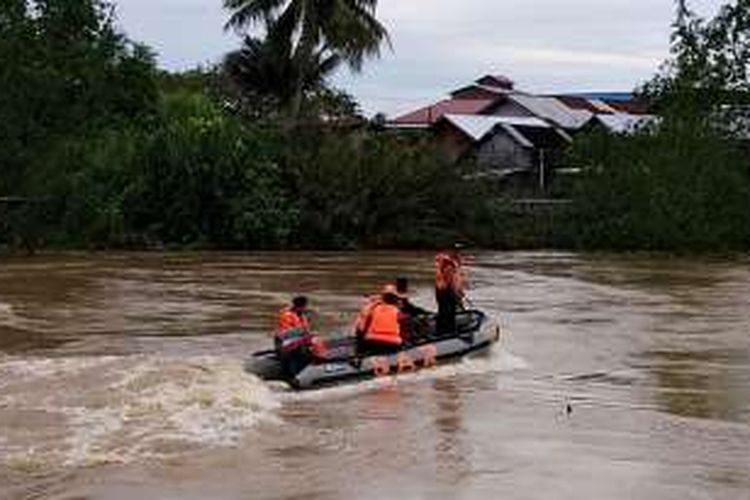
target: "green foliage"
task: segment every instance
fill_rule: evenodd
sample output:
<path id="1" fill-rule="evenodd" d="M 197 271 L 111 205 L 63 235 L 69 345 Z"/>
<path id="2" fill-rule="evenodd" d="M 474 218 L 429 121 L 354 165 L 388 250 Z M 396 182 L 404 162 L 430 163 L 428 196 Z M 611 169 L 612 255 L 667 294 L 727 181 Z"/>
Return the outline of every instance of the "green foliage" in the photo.
<path id="1" fill-rule="evenodd" d="M 671 58 L 665 62 L 659 72 L 640 91 L 651 100 L 655 110 L 661 113 L 685 117 L 692 117 L 710 115 L 722 106 L 744 104 L 750 104 L 750 82 L 748 78 L 750 69 L 750 0 L 734 0 L 723 5 L 716 16 L 709 20 L 700 19 L 689 7 L 686 0 L 676 0 L 677 15 L 673 26 Z"/>
<path id="2" fill-rule="evenodd" d="M 276 100 L 285 114 L 293 120 L 301 113 L 307 93 L 322 85 L 322 80 L 344 62 L 353 70 L 360 70 L 365 59 L 379 55 L 381 43 L 388 40 L 387 31 L 374 16 L 378 0 L 224 0 L 224 5 L 231 13 L 227 26 L 240 31 L 260 24 L 265 30 L 265 39 L 246 37 L 243 48 L 229 55 L 225 63 L 226 71 L 239 89 L 252 98 L 269 97 Z"/>
<path id="3" fill-rule="evenodd" d="M 606 135 L 598 132 L 576 141 L 572 160 L 585 169 L 575 193 L 576 210 L 571 229 L 578 246 L 600 248 L 675 250 L 713 250 L 744 249 L 750 245 L 750 163 L 746 152 L 748 125 L 744 104 L 750 102 L 748 71 L 750 63 L 750 0 L 736 0 L 723 6 L 716 17 L 707 21 L 696 17 L 684 0 L 676 0 L 677 12 L 672 39 L 672 57 L 642 90 L 659 116 L 658 124 L 629 135 Z"/>
<path id="4" fill-rule="evenodd" d="M 74 137 L 78 137 L 111 123 L 145 116 L 154 111 L 157 98 L 152 54 L 145 47 L 130 43 L 114 29 L 111 6 L 97 0 L 14 0 L 0 3 L 0 137 L 0 163 L 3 169 L 0 176 L 0 194 L 26 194 L 35 192 L 35 183 L 42 177 L 38 171 L 42 156 Z"/>
<path id="5" fill-rule="evenodd" d="M 263 133 L 249 129 L 233 118 L 227 116 L 201 94 L 173 94 L 165 98 L 161 113 L 148 127 L 132 126 L 105 131 L 98 136 L 69 144 L 65 155 L 59 156 L 55 166 L 65 172 L 48 191 L 55 194 L 56 210 L 63 215 L 58 225 L 58 243 L 91 246 L 159 246 L 168 245 L 229 248 L 256 248 L 277 247 L 286 243 L 296 224 L 296 213 L 286 197 L 280 181 L 279 170 L 269 155 L 268 147 L 274 140 Z"/>
<path id="6" fill-rule="evenodd" d="M 183 92 L 166 95 L 159 113 L 147 124 L 140 123 L 105 129 L 84 139 L 68 141 L 43 160 L 58 174 L 49 176 L 44 188 L 51 201 L 44 206 L 49 226 L 45 233 L 47 243 L 75 247 L 159 247 L 168 246 L 206 248 L 336 248 L 442 245 L 457 240 L 484 242 L 489 235 L 481 233 L 482 217 L 489 219 L 489 207 L 482 202 L 482 184 L 470 176 L 471 167 L 455 168 L 427 144 L 361 129 L 335 129 L 322 126 L 287 130 L 252 127 L 225 113 L 201 93 Z"/>
<path id="7" fill-rule="evenodd" d="M 297 196 L 300 218 L 300 243 L 305 246 L 334 248 L 364 246 L 384 247 L 429 245 L 471 238 L 471 225 L 478 215 L 482 183 L 466 178 L 470 167 L 459 167 L 449 162 L 428 144 L 407 142 L 395 136 L 361 131 L 351 132 L 319 129 L 303 131 L 285 152 L 285 167 L 290 187 Z"/>
<path id="8" fill-rule="evenodd" d="M 134 173 L 138 183 L 129 194 L 129 201 L 137 205 L 130 213 L 132 227 L 137 231 L 143 231 L 164 242 L 209 246 L 259 248 L 278 246 L 286 243 L 296 223 L 294 208 L 288 201 L 280 181 L 279 169 L 268 149 L 269 139 L 261 132 L 248 129 L 236 120 L 225 115 L 200 95 L 171 96 L 167 103 L 167 115 L 162 126 L 150 134 L 138 156 L 138 164 Z"/>
<path id="9" fill-rule="evenodd" d="M 303 61 L 293 55 L 291 41 L 286 37 L 271 31 L 265 39 L 245 37 L 242 48 L 226 55 L 222 67 L 225 82 L 224 91 L 241 110 L 243 115 L 252 117 L 256 119 L 282 113 L 300 112 L 300 110 L 291 110 L 292 105 L 299 105 L 298 98 L 304 99 L 306 111 L 319 89 L 325 89 L 325 80 L 338 66 L 341 60 L 339 56 L 321 49 L 314 51 Z"/>
<path id="10" fill-rule="evenodd" d="M 665 121 L 655 130 L 644 130 L 629 136 L 614 136 L 598 133 L 579 139 L 575 147 L 575 159 L 586 168 L 575 193 L 576 209 L 573 228 L 577 245 L 587 248 L 645 249 L 654 250 L 721 250 L 746 248 L 750 243 L 750 177 L 746 157 L 736 145 L 725 140 L 711 129 L 692 122 Z"/>

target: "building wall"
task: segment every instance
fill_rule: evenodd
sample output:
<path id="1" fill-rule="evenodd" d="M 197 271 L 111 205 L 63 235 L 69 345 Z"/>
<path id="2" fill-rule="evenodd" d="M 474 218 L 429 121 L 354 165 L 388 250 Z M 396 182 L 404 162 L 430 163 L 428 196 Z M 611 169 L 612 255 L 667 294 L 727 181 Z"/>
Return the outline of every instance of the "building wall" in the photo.
<path id="1" fill-rule="evenodd" d="M 437 139 L 443 151 L 448 157 L 450 161 L 456 161 L 466 154 L 470 153 L 473 146 L 472 142 L 462 133 L 453 127 L 443 123 L 439 125 L 436 130 Z"/>
<path id="2" fill-rule="evenodd" d="M 475 153 L 478 162 L 481 166 L 494 169 L 532 169 L 534 166 L 534 153 L 532 149 L 521 146 L 502 129 L 498 128 L 493 136 L 479 144 Z"/>

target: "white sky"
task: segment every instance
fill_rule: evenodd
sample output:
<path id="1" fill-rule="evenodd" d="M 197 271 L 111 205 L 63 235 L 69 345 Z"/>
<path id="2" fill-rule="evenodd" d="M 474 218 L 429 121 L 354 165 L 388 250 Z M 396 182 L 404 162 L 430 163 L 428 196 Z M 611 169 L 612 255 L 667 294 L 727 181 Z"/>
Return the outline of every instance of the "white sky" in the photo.
<path id="1" fill-rule="evenodd" d="M 390 116 L 428 103 L 484 74 L 504 74 L 514 80 L 518 88 L 535 92 L 627 91 L 651 76 L 667 54 L 674 3 L 670 0 L 380 0 L 377 16 L 390 32 L 394 50 L 385 49 L 380 60 L 368 62 L 362 74 L 352 75 L 344 68 L 334 79 L 335 84 L 353 94 L 367 112 L 385 111 Z M 171 69 L 184 69 L 219 60 L 223 54 L 239 45 L 238 36 L 222 31 L 228 14 L 222 10 L 221 0 L 117 0 L 119 21 L 129 38 L 146 43 L 157 51 L 161 66 Z M 702 15 L 712 16 L 723 0 L 693 0 L 691 6 Z"/>

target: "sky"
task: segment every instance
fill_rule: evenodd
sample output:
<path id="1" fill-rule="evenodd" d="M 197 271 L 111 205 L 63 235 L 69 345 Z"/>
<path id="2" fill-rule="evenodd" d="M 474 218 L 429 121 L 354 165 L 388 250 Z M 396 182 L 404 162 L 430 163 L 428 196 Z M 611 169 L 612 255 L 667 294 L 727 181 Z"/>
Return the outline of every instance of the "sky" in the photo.
<path id="1" fill-rule="evenodd" d="M 393 47 L 384 49 L 380 59 L 368 62 L 360 74 L 352 74 L 343 67 L 331 83 L 354 95 L 366 113 L 384 112 L 392 117 L 430 103 L 485 74 L 503 74 L 512 79 L 518 89 L 534 92 L 628 91 L 651 76 L 668 54 L 670 27 L 674 14 L 672 0 L 380 0 L 376 15 L 389 31 Z M 172 70 L 186 69 L 220 60 L 223 54 L 239 46 L 240 40 L 236 34 L 222 29 L 229 15 L 222 9 L 221 0 L 116 0 L 119 23 L 130 38 L 148 44 L 157 52 L 160 66 Z M 713 16 L 724 0 L 693 0 L 690 5 L 700 16 Z"/>

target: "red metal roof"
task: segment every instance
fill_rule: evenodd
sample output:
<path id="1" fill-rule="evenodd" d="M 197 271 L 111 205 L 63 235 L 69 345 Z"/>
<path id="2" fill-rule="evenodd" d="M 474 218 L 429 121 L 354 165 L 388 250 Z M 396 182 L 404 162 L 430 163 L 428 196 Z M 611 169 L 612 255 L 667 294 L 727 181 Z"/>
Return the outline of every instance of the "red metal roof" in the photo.
<path id="1" fill-rule="evenodd" d="M 580 109 L 588 111 L 595 113 L 601 112 L 602 111 L 591 103 L 590 99 L 578 96 L 554 95 L 554 97 L 570 108 L 575 109 Z"/>
<path id="2" fill-rule="evenodd" d="M 607 100 L 606 103 L 611 107 L 620 112 L 628 113 L 637 115 L 648 114 L 649 112 L 649 107 L 647 102 L 643 100 L 633 99 L 632 100 L 624 101 Z"/>
<path id="3" fill-rule="evenodd" d="M 390 122 L 395 125 L 422 125 L 427 126 L 433 124 L 445 114 L 457 114 L 461 115 L 472 114 L 478 114 L 497 101 L 497 99 L 448 99 L 398 117 Z"/>

